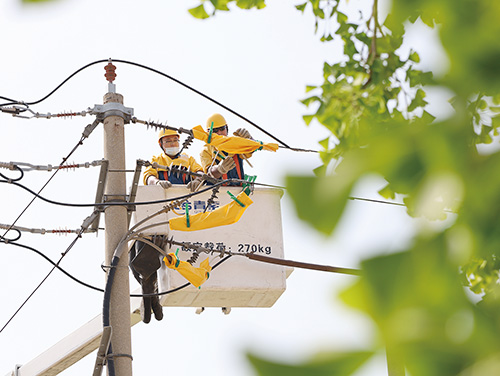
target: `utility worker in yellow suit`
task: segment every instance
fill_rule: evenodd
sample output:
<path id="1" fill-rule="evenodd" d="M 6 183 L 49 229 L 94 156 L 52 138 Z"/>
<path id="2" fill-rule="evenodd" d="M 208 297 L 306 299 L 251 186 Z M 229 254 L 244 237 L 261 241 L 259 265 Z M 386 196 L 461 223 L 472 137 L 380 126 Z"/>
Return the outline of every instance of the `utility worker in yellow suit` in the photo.
<path id="1" fill-rule="evenodd" d="M 179 184 L 186 185 L 191 191 L 195 191 L 202 181 L 199 177 L 194 179 L 187 172 L 188 170 L 194 172 L 202 172 L 203 170 L 193 157 L 179 153 L 179 135 L 176 131 L 163 129 L 158 136 L 158 141 L 159 145 L 162 150 L 161 154 L 152 158 L 152 162 L 155 162 L 162 167 L 155 168 L 151 166 L 145 170 L 143 180 L 145 185 L 160 185 L 163 189 L 168 189 L 174 184 Z M 159 296 L 154 296 L 158 293 L 157 270 L 161 267 L 160 253 L 152 246 L 142 241 L 138 240 L 131 249 L 130 254 L 130 267 L 135 278 L 141 285 L 143 294 L 150 295 L 143 297 L 141 304 L 140 311 L 143 322 L 149 323 L 151 319 L 151 313 L 153 312 L 157 320 L 161 320 L 163 317 L 162 307 L 159 300 Z M 161 248 L 163 248 L 165 240 L 163 236 L 155 236 L 149 240 Z M 174 166 L 180 169 L 176 171 L 170 170 Z"/>
<path id="2" fill-rule="evenodd" d="M 219 151 L 210 144 L 206 144 L 200 155 L 203 169 L 206 173 L 216 178 L 227 179 L 239 179 L 244 180 L 244 176 L 243 159 L 247 159 L 251 157 L 252 153 L 239 155 L 240 154 L 230 155 L 227 152 Z M 208 132 L 212 127 L 212 132 L 224 136 L 228 136 L 228 126 L 224 117 L 220 113 L 215 113 L 208 118 L 206 125 Z M 252 139 L 250 133 L 244 128 L 239 128 L 233 133 L 235 136 Z M 234 185 L 238 186 L 242 183 L 236 182 L 232 182 L 227 185 Z"/>
<path id="3" fill-rule="evenodd" d="M 163 153 L 152 158 L 152 162 L 155 162 L 162 166 L 170 167 L 174 166 L 178 167 L 182 170 L 188 170 L 192 172 L 203 172 L 203 168 L 198 164 L 194 158 L 183 153 L 179 153 L 179 134 L 173 130 L 164 129 L 159 133 L 158 142 Z M 159 185 L 166 189 L 170 188 L 174 184 L 182 184 L 187 186 L 191 191 L 195 191 L 198 186 L 201 182 L 200 178 L 193 179 L 189 174 L 181 171 L 172 172 L 162 168 L 155 169 L 151 166 L 145 170 L 143 180 L 145 185 Z"/>

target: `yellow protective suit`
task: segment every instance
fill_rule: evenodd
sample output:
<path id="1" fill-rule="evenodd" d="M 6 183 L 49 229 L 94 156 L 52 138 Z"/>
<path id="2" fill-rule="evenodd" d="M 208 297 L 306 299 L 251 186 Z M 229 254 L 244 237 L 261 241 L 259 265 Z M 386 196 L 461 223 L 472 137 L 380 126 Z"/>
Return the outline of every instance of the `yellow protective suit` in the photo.
<path id="1" fill-rule="evenodd" d="M 201 172 L 203 171 L 202 167 L 198 164 L 194 158 L 183 153 L 178 158 L 174 159 L 164 153 L 153 157 L 151 162 L 156 162 L 160 165 L 169 167 L 173 166 L 177 166 L 184 167 L 189 170 L 193 172 Z M 150 176 L 154 176 L 161 180 L 168 180 L 175 184 L 185 184 L 191 180 L 189 176 L 181 173 L 177 180 L 173 179 L 169 176 L 167 176 L 165 169 L 161 169 L 161 168 L 157 170 L 151 166 L 148 166 L 144 172 L 143 177 L 143 181 L 144 185 L 147 185 L 147 181 Z M 185 179 L 182 178 L 182 175 L 186 175 Z"/>
<path id="2" fill-rule="evenodd" d="M 174 253 L 169 253 L 172 262 L 169 262 L 167 256 L 163 259 L 167 267 L 177 270 L 181 275 L 187 279 L 190 283 L 196 287 L 200 287 L 209 277 L 209 273 L 212 269 L 209 263 L 209 259 L 207 258 L 201 262 L 200 267 L 195 267 L 188 263 L 189 262 L 179 260 Z"/>
<path id="3" fill-rule="evenodd" d="M 189 228 L 187 225 L 187 217 L 185 216 L 177 217 L 169 220 L 169 225 L 171 230 L 188 231 L 195 231 L 236 223 L 240 218 L 248 206 L 254 203 L 244 191 L 235 198 L 245 206 L 242 206 L 235 200 L 211 212 L 200 213 L 190 216 L 189 217 Z"/>
<path id="4" fill-rule="evenodd" d="M 279 147 L 278 144 L 272 143 L 263 143 L 249 139 L 235 136 L 222 136 L 212 132 L 210 145 L 214 146 L 218 150 L 224 151 L 230 154 L 240 154 L 251 153 L 258 149 L 262 148 L 264 150 L 273 151 L 277 151 Z M 199 125 L 192 129 L 194 137 L 207 143 L 209 134 Z"/>

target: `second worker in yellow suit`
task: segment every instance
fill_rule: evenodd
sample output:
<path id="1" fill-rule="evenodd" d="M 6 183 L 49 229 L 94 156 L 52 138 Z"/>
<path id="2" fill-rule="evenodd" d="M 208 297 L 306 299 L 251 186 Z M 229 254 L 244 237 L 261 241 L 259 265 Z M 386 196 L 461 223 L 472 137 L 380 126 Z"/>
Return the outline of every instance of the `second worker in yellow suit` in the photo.
<path id="1" fill-rule="evenodd" d="M 201 159 L 201 163 L 205 172 L 216 178 L 225 179 L 237 179 L 244 180 L 245 176 L 243 166 L 243 159 L 249 159 L 253 154 L 241 154 L 229 155 L 225 152 L 219 151 L 210 144 L 206 144 L 200 155 Z M 224 136 L 228 136 L 228 127 L 225 118 L 220 114 L 217 113 L 212 115 L 208 118 L 206 126 L 208 132 L 212 127 L 212 132 Z M 233 134 L 240 137 L 252 139 L 250 133 L 245 128 L 238 128 Z M 227 185 L 234 185 L 238 186 L 243 185 L 239 182 L 232 182 Z"/>

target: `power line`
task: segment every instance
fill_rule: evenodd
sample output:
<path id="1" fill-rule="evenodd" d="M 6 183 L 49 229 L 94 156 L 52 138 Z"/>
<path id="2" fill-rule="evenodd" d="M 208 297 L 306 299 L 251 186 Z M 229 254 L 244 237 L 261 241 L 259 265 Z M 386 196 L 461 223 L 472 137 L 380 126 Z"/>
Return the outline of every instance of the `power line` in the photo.
<path id="1" fill-rule="evenodd" d="M 8 183 L 20 187 L 44 201 L 48 203 L 61 206 L 76 207 L 100 207 L 104 206 L 143 205 L 159 204 L 174 201 L 180 199 L 189 198 L 205 192 L 227 183 L 236 181 L 237 182 L 243 181 L 239 179 L 228 179 L 219 182 L 213 185 L 207 186 L 201 190 L 181 196 L 159 200 L 139 202 L 129 203 L 110 202 L 104 203 L 90 203 L 86 204 L 68 203 L 60 202 L 48 199 L 36 193 L 22 184 L 15 182 L 11 182 L 0 179 L 0 183 Z M 348 199 L 397 206 L 405 207 L 407 206 L 401 203 L 380 200 L 357 197 L 350 196 Z M 250 184 L 266 186 L 270 186 L 281 189 L 286 189 L 285 187 L 269 185 L 261 183 L 254 182 Z"/>
<path id="2" fill-rule="evenodd" d="M 12 241 L 8 241 L 0 240 L 0 241 L 7 245 L 12 245 L 29 250 L 37 254 L 42 257 L 60 271 L 68 277 L 83 286 L 96 291 L 104 292 L 104 290 L 98 287 L 93 286 L 77 278 L 68 272 L 64 269 L 57 263 L 52 260 L 42 252 L 32 247 Z"/>
<path id="3" fill-rule="evenodd" d="M 0 329 L 0 333 L 2 332 L 29 300 L 43 284 L 48 278 L 52 273 L 59 265 L 62 260 L 73 247 L 76 244 L 77 240 L 81 238 L 84 232 L 92 223 L 96 217 L 99 213 L 95 210 L 91 215 L 85 218 L 81 226 L 81 230 L 63 253 L 57 263 L 53 263 L 53 267 L 45 277 L 26 299 L 11 317 L 4 326 Z M 0 240 L 1 241 L 7 244 L 9 241 L 3 237 Z"/>
<path id="4" fill-rule="evenodd" d="M 364 198 L 350 196 L 348 199 L 353 200 L 363 201 L 368 202 L 378 203 L 390 205 L 406 207 L 406 205 L 402 203 L 393 202 L 380 200 Z"/>
<path id="5" fill-rule="evenodd" d="M 314 264 L 282 259 L 265 256 L 253 253 L 245 254 L 248 258 L 256 261 L 274 264 L 313 270 L 344 274 L 353 275 L 357 276 L 361 275 L 361 271 L 356 269 L 337 267 L 326 265 Z"/>
<path id="6" fill-rule="evenodd" d="M 40 189 L 37 194 L 35 194 L 33 198 L 21 212 L 18 216 L 6 231 L 4 232 L 3 236 L 0 236 L 0 239 L 5 237 L 5 235 L 9 232 L 10 228 L 12 228 L 31 205 L 43 190 L 52 180 L 59 171 L 59 169 L 57 169 Z M 63 160 L 60 165 L 61 166 L 65 163 L 67 159 L 71 156 L 80 145 L 82 145 L 83 141 L 86 137 L 82 136 L 80 140 Z M 10 181 L 11 184 L 19 184 L 13 181 Z"/>
<path id="7" fill-rule="evenodd" d="M 334 273 L 346 274 L 360 276 L 360 270 L 356 269 L 337 267 L 328 265 L 307 263 L 298 261 L 274 258 L 253 253 L 243 253 L 241 254 L 229 254 L 224 258 L 215 264 L 211 269 L 214 269 L 229 258 L 236 255 L 245 256 L 252 260 L 261 262 L 312 270 L 319 271 L 324 271 Z M 79 279 L 64 269 L 57 263 L 52 260 L 42 252 L 32 247 L 12 241 L 0 241 L 8 245 L 12 245 L 32 251 L 43 258 L 65 275 L 77 283 L 87 288 L 100 292 L 104 292 L 104 289 L 92 285 Z M 188 283 L 179 287 L 169 290 L 163 292 L 147 294 L 130 294 L 130 297 L 149 297 L 166 295 L 179 290 L 189 285 L 191 283 Z"/>
<path id="8" fill-rule="evenodd" d="M 61 206 L 76 207 L 92 207 L 115 206 L 121 206 L 128 205 L 132 206 L 143 205 L 159 204 L 174 201 L 180 199 L 189 198 L 200 194 L 213 189 L 224 184 L 229 183 L 235 181 L 243 181 L 239 179 L 226 179 L 219 182 L 213 185 L 206 186 L 204 189 L 181 196 L 159 200 L 150 201 L 142 202 L 135 202 L 131 203 L 125 202 L 116 202 L 94 203 L 87 203 L 81 204 L 60 202 L 45 198 L 27 187 L 19 183 L 0 180 L 0 183 L 6 183 L 14 185 L 19 187 L 23 189 L 44 201 L 48 203 Z M 250 184 L 263 185 L 265 184 L 255 183 L 254 182 Z"/>
<path id="9" fill-rule="evenodd" d="M 43 279 L 19 307 L 5 324 L 0 330 L 0 333 L 4 332 L 3 331 L 9 324 L 24 306 L 29 300 L 43 284 L 48 278 L 60 263 L 62 260 L 80 237 L 82 236 L 79 233 L 66 250 L 61 256 L 57 262 Z"/>
<path id="10" fill-rule="evenodd" d="M 29 250 L 33 252 L 42 257 L 60 271 L 68 277 L 77 283 L 87 288 L 103 293 L 104 289 L 94 286 L 79 279 L 67 271 L 59 265 L 60 262 L 57 263 L 52 260 L 42 252 L 32 247 L 22 244 L 16 243 L 12 241 L 5 242 L 7 241 L 0 240 L 7 245 L 12 245 Z M 190 283 L 185 283 L 187 284 L 169 290 L 157 293 L 147 294 L 130 294 L 130 297 L 145 297 L 160 296 L 170 294 L 186 287 L 190 285 Z M 232 256 L 233 255 L 229 255 L 224 258 L 218 261 L 212 268 L 213 270 Z"/>
<path id="11" fill-rule="evenodd" d="M 165 73 L 145 65 L 125 60 L 117 59 L 102 59 L 90 63 L 80 68 L 69 76 L 47 95 L 38 100 L 30 102 L 19 101 L 0 96 L 0 98 L 10 102 L 0 104 L 0 107 L 12 106 L 18 104 L 28 106 L 38 104 L 49 98 L 53 94 L 74 76 L 84 70 L 96 64 L 105 63 L 110 61 L 132 65 L 155 73 L 167 78 L 188 89 L 219 106 L 250 124 L 262 132 L 281 144 L 288 149 L 294 149 L 255 123 L 234 110 L 187 84 Z"/>

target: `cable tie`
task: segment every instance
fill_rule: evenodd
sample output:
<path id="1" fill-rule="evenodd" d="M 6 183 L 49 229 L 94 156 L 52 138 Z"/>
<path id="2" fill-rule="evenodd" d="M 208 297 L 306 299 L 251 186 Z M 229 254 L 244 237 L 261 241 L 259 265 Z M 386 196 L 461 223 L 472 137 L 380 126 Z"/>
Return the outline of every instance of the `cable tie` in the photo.
<path id="1" fill-rule="evenodd" d="M 210 127 L 208 138 L 207 141 L 208 145 L 209 144 L 211 143 L 211 139 L 213 131 L 213 123 L 214 125 L 213 120 Z"/>
<path id="2" fill-rule="evenodd" d="M 110 269 L 114 267 L 115 266 L 101 264 L 101 268 L 104 272 L 108 272 L 107 271 L 106 269 Z"/>
<path id="3" fill-rule="evenodd" d="M 221 160 L 223 160 L 227 157 L 225 156 L 218 151 L 216 150 L 214 150 L 214 153 L 217 155 L 215 156 L 221 158 Z"/>
<path id="4" fill-rule="evenodd" d="M 244 204 L 236 197 L 229 191 L 227 191 L 227 192 L 232 199 L 238 203 L 241 207 L 245 207 L 246 205 Z"/>
<path id="5" fill-rule="evenodd" d="M 187 202 L 185 203 L 186 217 L 186 224 L 189 229 L 190 226 L 189 209 L 189 206 Z"/>
<path id="6" fill-rule="evenodd" d="M 107 354 L 105 358 L 108 359 L 108 358 L 121 357 L 126 357 L 131 359 L 132 361 L 133 359 L 132 355 L 128 354 L 120 353 L 115 353 L 117 354 L 110 353 L 112 354 Z"/>

